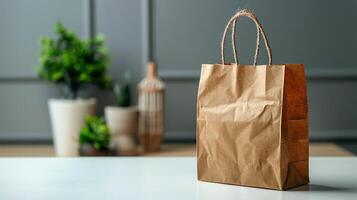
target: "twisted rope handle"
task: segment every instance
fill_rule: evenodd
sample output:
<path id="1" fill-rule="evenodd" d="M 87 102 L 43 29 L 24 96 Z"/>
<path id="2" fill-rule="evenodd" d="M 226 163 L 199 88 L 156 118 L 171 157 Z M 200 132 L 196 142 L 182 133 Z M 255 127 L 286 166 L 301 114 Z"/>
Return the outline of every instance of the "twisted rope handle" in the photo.
<path id="1" fill-rule="evenodd" d="M 234 58 L 237 65 L 238 63 L 236 46 L 235 37 L 235 33 L 236 23 L 241 16 L 243 16 L 247 17 L 253 21 L 256 25 L 257 29 L 257 38 L 255 55 L 254 60 L 254 66 L 256 65 L 257 59 L 259 52 L 260 35 L 263 37 L 265 46 L 268 54 L 269 61 L 269 65 L 273 64 L 272 63 L 272 55 L 270 46 L 265 33 L 260 23 L 257 18 L 254 14 L 253 12 L 246 10 L 242 10 L 238 12 L 228 21 L 228 22 L 224 30 L 221 43 L 221 60 L 222 64 L 225 64 L 224 48 L 225 40 L 228 29 L 232 26 L 233 30 L 232 31 L 232 45 L 234 53 Z"/>
<path id="2" fill-rule="evenodd" d="M 237 44 L 236 39 L 236 29 L 237 19 L 234 19 L 232 27 L 232 31 L 231 38 L 233 51 L 234 59 L 235 63 L 239 63 L 238 56 L 237 47 L 236 49 Z M 257 35 L 256 46 L 254 58 L 253 62 L 254 67 L 256 65 L 259 52 L 260 42 L 260 30 L 258 26 L 256 26 L 257 30 Z"/>

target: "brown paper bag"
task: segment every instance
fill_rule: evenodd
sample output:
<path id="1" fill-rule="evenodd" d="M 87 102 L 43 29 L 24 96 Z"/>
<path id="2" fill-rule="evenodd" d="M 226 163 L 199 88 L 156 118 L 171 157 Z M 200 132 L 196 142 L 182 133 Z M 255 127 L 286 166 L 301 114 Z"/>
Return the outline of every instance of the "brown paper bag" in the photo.
<path id="1" fill-rule="evenodd" d="M 235 14 L 229 21 L 225 29 L 221 45 L 221 54 L 222 64 L 202 64 L 197 101 L 197 159 L 198 179 L 204 181 L 283 190 L 308 183 L 308 129 L 306 83 L 303 64 L 288 64 L 272 65 L 271 52 L 269 44 L 261 25 L 254 14 L 246 9 Z M 250 18 L 257 25 L 257 45 L 253 65 L 239 65 L 235 54 L 235 64 L 226 64 L 224 60 L 224 41 L 228 29 L 232 27 L 232 44 L 235 53 L 235 22 L 242 16 Z M 260 35 L 262 36 L 268 53 L 269 65 L 256 65 L 259 48 Z"/>

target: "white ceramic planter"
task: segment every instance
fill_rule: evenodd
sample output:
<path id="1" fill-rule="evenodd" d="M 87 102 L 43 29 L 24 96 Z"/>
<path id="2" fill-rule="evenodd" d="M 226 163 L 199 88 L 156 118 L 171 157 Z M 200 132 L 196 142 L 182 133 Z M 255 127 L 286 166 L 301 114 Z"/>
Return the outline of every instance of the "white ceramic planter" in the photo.
<path id="1" fill-rule="evenodd" d="M 84 120 L 87 115 L 94 115 L 96 110 L 96 101 L 93 97 L 92 99 L 79 99 L 75 100 L 57 99 L 50 99 L 48 102 L 51 121 L 54 140 L 54 144 L 55 150 L 57 156 L 78 156 L 79 142 L 79 135 L 80 131 L 84 124 Z"/>
<path id="2" fill-rule="evenodd" d="M 105 118 L 111 132 L 113 144 L 116 148 L 120 156 L 121 155 L 134 155 L 138 152 L 136 150 L 135 137 L 136 133 L 137 135 L 138 125 L 138 111 L 137 107 L 121 107 L 107 106 L 105 109 Z"/>

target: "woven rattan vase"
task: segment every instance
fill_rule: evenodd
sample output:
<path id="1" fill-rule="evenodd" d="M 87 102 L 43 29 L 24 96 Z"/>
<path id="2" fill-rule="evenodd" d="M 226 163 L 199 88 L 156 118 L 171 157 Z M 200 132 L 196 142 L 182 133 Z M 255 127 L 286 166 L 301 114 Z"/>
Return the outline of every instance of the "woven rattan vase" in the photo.
<path id="1" fill-rule="evenodd" d="M 159 151 L 163 139 L 164 127 L 164 96 L 165 86 L 163 82 L 158 79 L 156 67 L 154 63 L 149 63 L 146 77 L 140 82 L 138 87 L 139 93 L 139 129 L 140 141 L 142 148 L 144 152 L 148 152 Z"/>

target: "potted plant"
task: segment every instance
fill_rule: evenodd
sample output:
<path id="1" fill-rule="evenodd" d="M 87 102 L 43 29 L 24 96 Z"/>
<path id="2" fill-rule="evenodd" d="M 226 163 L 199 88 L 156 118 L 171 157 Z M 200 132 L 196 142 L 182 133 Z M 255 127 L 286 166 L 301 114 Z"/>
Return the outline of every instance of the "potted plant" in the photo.
<path id="1" fill-rule="evenodd" d="M 117 106 L 109 106 L 105 107 L 105 116 L 106 120 L 111 132 L 113 143 L 117 150 L 117 155 L 136 155 L 137 153 L 135 138 L 137 132 L 138 126 L 138 111 L 137 106 L 131 106 L 131 87 L 130 78 L 127 73 L 122 84 L 116 84 L 114 87 L 114 92 L 116 99 Z"/>
<path id="2" fill-rule="evenodd" d="M 54 83 L 61 87 L 62 98 L 58 99 L 49 99 L 49 109 L 54 137 L 55 152 L 59 156 L 78 156 L 78 137 L 80 130 L 83 125 L 85 116 L 89 114 L 95 114 L 96 101 L 94 98 L 88 99 L 82 99 L 78 98 L 79 91 L 88 85 L 94 85 L 103 88 L 107 88 L 111 87 L 112 80 L 107 74 L 108 56 L 108 52 L 104 45 L 104 36 L 99 36 L 86 40 L 81 40 L 73 31 L 66 29 L 59 21 L 56 26 L 56 30 L 57 38 L 45 37 L 41 38 L 41 49 L 39 59 L 40 65 L 38 69 L 38 75 L 40 78 Z"/>
<path id="3" fill-rule="evenodd" d="M 79 152 L 80 156 L 106 156 L 111 155 L 111 152 L 109 148 L 110 140 L 110 135 L 109 130 L 104 120 L 101 118 L 94 116 L 90 116 L 90 115 L 86 117 L 85 121 L 85 125 L 82 129 L 80 133 L 79 140 L 80 145 Z"/>

